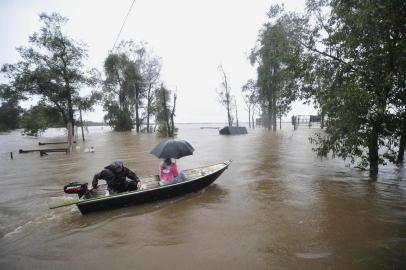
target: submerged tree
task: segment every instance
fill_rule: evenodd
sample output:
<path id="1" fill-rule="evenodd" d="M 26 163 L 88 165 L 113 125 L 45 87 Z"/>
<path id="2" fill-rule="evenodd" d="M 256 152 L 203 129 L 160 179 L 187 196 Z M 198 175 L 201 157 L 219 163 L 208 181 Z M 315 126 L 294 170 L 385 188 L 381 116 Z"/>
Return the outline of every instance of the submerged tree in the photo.
<path id="1" fill-rule="evenodd" d="M 106 59 L 105 68 L 105 72 L 107 77 L 105 81 L 105 92 L 109 94 L 105 104 L 105 108 L 108 112 L 108 117 L 105 119 L 110 123 L 115 123 L 115 130 L 130 130 L 134 123 L 138 134 L 141 130 L 141 126 L 146 118 L 146 130 L 150 133 L 150 119 L 155 110 L 155 93 L 159 86 L 159 82 L 161 67 L 160 59 L 153 55 L 152 51 L 147 49 L 147 45 L 144 41 L 137 45 L 133 40 L 120 42 L 116 54 L 112 54 Z M 117 125 L 118 118 L 128 122 Z M 126 97 L 124 101 L 120 96 Z M 123 124 L 123 128 L 118 127 Z"/>
<path id="2" fill-rule="evenodd" d="M 135 109 L 136 116 L 135 121 L 137 132 L 139 132 L 142 120 L 141 117 L 141 108 L 143 107 L 146 120 L 146 130 L 148 134 L 151 130 L 150 125 L 150 120 L 156 109 L 155 106 L 155 95 L 156 91 L 160 86 L 160 80 L 161 64 L 160 60 L 151 50 L 147 48 L 147 42 L 141 42 L 140 44 L 136 44 L 132 40 L 123 42 L 121 48 L 125 48 L 125 50 L 128 54 L 133 62 L 141 78 L 135 82 Z"/>
<path id="3" fill-rule="evenodd" d="M 145 107 L 146 119 L 146 127 L 147 133 L 151 133 L 150 122 L 151 116 L 153 116 L 156 111 L 156 98 L 155 93 L 159 86 L 160 81 L 160 77 L 161 67 L 160 59 L 152 55 L 150 52 L 145 58 L 142 64 L 142 68 L 141 68 L 143 80 L 144 81 L 146 105 Z"/>
<path id="4" fill-rule="evenodd" d="M 32 107 L 23 113 L 21 121 L 21 127 L 24 129 L 23 134 L 31 136 L 37 136 L 39 135 L 48 128 L 53 127 L 64 127 L 64 122 L 61 116 L 56 108 L 49 106 L 42 102 Z"/>
<path id="5" fill-rule="evenodd" d="M 105 121 L 117 131 L 130 131 L 133 127 L 134 121 L 132 115 L 134 111 L 133 105 L 135 98 L 134 85 L 139 76 L 134 65 L 128 58 L 126 54 L 120 53 L 122 54 L 110 54 L 105 61 L 104 66 L 106 77 L 103 88 L 104 94 L 104 109 L 108 112 L 105 116 Z"/>
<path id="6" fill-rule="evenodd" d="M 406 23 L 406 1 L 357 1 L 307 0 L 308 15 L 304 16 L 291 13 L 280 15 L 278 20 L 292 47 L 300 49 L 292 51 L 299 53 L 299 57 L 290 58 L 301 60 L 290 62 L 295 79 L 300 81 L 296 95 L 307 100 L 313 100 L 316 105 L 320 107 L 322 116 L 327 115 L 325 132 L 312 138 L 319 156 L 331 155 L 347 159 L 363 168 L 368 166 L 372 176 L 377 174 L 379 164 L 384 164 L 388 161 L 394 162 L 402 160 L 405 130 L 405 85 L 404 80 L 406 57 L 405 27 Z"/>
<path id="7" fill-rule="evenodd" d="M 255 127 L 254 116 L 255 112 L 255 108 L 258 102 L 258 89 L 255 81 L 251 79 L 249 79 L 242 87 L 243 100 L 244 100 L 248 114 L 249 125 L 250 129 Z"/>
<path id="8" fill-rule="evenodd" d="M 218 95 L 220 104 L 221 104 L 226 108 L 227 114 L 228 126 L 232 127 L 233 121 L 233 117 L 231 112 L 232 110 L 232 102 L 233 98 L 231 94 L 231 87 L 230 87 L 227 75 L 224 70 L 222 65 L 221 64 L 218 68 L 220 72 L 222 77 L 221 88 L 217 90 Z"/>
<path id="9" fill-rule="evenodd" d="M 156 94 L 157 98 L 157 104 L 156 119 L 159 125 L 158 132 L 161 136 L 170 137 L 174 137 L 177 130 L 174 123 L 174 120 L 176 108 L 176 104 L 177 96 L 175 92 L 173 96 L 173 102 L 171 106 L 171 93 L 162 83 L 161 86 L 158 90 Z"/>
<path id="10" fill-rule="evenodd" d="M 311 64 L 307 74 L 309 88 L 302 90 L 317 92 L 322 110 L 328 115 L 325 132 L 314 139 L 317 144 L 316 150 L 319 155 L 326 156 L 331 152 L 336 156 L 347 158 L 363 167 L 369 166 L 370 175 L 377 175 L 379 165 L 389 161 L 396 162 L 396 152 L 399 151 L 398 160 L 402 159 L 402 144 L 405 133 L 405 89 L 404 80 L 406 57 L 406 27 L 406 2 L 399 0 L 393 1 L 308 1 L 307 5 L 311 21 L 317 22 L 314 27 L 310 26 L 307 31 L 308 35 L 303 37 L 301 44 L 307 51 L 307 62 Z M 323 89 L 311 86 L 322 85 Z"/>
<path id="11" fill-rule="evenodd" d="M 38 96 L 44 104 L 57 110 L 68 129 L 68 139 L 72 137 L 72 133 L 75 122 L 75 101 L 79 96 L 79 90 L 84 86 L 92 86 L 94 82 L 91 77 L 84 70 L 82 60 L 87 57 L 84 43 L 80 44 L 69 37 L 62 31 L 62 26 L 66 23 L 68 19 L 56 13 L 49 14 L 41 13 L 40 18 L 42 25 L 40 31 L 35 33 L 30 37 L 29 41 L 32 47 L 21 47 L 17 49 L 20 55 L 23 60 L 15 65 L 7 64 L 3 66 L 2 71 L 8 76 L 16 90 L 27 95 L 31 95 Z"/>
<path id="12" fill-rule="evenodd" d="M 7 131 L 19 128 L 20 127 L 21 115 L 23 113 L 23 109 L 19 106 L 18 102 L 21 97 L 11 86 L 4 84 L 0 85 L 0 131 Z"/>
<path id="13" fill-rule="evenodd" d="M 287 25 L 278 20 L 266 23 L 260 33 L 257 47 L 253 49 L 250 56 L 251 64 L 257 65 L 257 71 L 258 77 L 257 81 L 258 91 L 258 99 L 265 111 L 263 114 L 267 120 L 266 125 L 269 129 L 276 131 L 277 118 L 281 119 L 290 109 L 290 104 L 296 99 L 296 92 L 295 90 L 297 81 L 295 77 L 296 72 L 295 68 L 295 64 L 298 59 L 298 49 L 297 44 L 290 42 L 286 29 Z M 268 14 L 271 20 L 278 14 L 283 11 L 283 7 L 277 6 L 273 6 Z"/>

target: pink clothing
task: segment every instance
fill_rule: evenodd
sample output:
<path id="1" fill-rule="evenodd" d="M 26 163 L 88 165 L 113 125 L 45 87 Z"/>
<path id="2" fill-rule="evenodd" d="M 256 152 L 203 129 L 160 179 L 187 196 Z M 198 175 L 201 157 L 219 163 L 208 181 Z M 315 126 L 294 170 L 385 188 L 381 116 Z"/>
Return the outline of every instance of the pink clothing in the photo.
<path id="1" fill-rule="evenodd" d="M 178 176 L 179 175 L 176 164 L 175 163 L 171 163 L 169 166 L 163 163 L 160 166 L 160 177 L 161 181 L 171 181 L 173 178 Z"/>

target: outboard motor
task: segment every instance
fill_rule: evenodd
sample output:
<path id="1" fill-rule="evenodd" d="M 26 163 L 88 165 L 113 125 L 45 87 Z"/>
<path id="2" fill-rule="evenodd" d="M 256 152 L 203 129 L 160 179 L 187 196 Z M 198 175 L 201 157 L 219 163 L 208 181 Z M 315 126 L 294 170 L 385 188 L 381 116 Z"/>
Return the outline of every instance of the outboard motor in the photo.
<path id="1" fill-rule="evenodd" d="M 88 189 L 88 183 L 74 182 L 72 182 L 64 186 L 64 192 L 70 194 L 78 194 L 79 198 L 82 198 L 84 195 L 84 198 L 89 198 L 91 197 L 90 193 Z"/>

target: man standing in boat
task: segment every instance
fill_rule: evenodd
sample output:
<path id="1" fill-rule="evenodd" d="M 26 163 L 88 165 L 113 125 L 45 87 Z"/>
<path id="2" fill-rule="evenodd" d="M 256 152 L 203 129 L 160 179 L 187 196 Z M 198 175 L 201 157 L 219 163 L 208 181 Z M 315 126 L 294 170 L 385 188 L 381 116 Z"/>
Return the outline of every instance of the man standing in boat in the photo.
<path id="1" fill-rule="evenodd" d="M 135 173 L 129 169 L 124 166 L 122 161 L 114 161 L 109 165 L 104 168 L 100 173 L 95 174 L 92 183 L 92 187 L 93 187 L 92 191 L 97 191 L 98 184 L 98 180 L 101 179 L 106 181 L 108 186 L 109 193 L 118 193 L 140 189 L 141 185 L 141 182 Z M 126 178 L 132 179 L 128 181 Z"/>

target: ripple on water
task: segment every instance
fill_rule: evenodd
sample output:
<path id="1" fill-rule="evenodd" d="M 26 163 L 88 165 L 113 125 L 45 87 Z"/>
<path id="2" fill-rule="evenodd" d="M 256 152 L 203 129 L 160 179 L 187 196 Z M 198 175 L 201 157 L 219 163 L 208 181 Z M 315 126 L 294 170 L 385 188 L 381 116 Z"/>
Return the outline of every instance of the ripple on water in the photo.
<path id="1" fill-rule="evenodd" d="M 327 257 L 332 255 L 332 253 L 330 252 L 298 252 L 294 253 L 294 255 L 299 258 L 306 259 L 319 259 Z"/>

